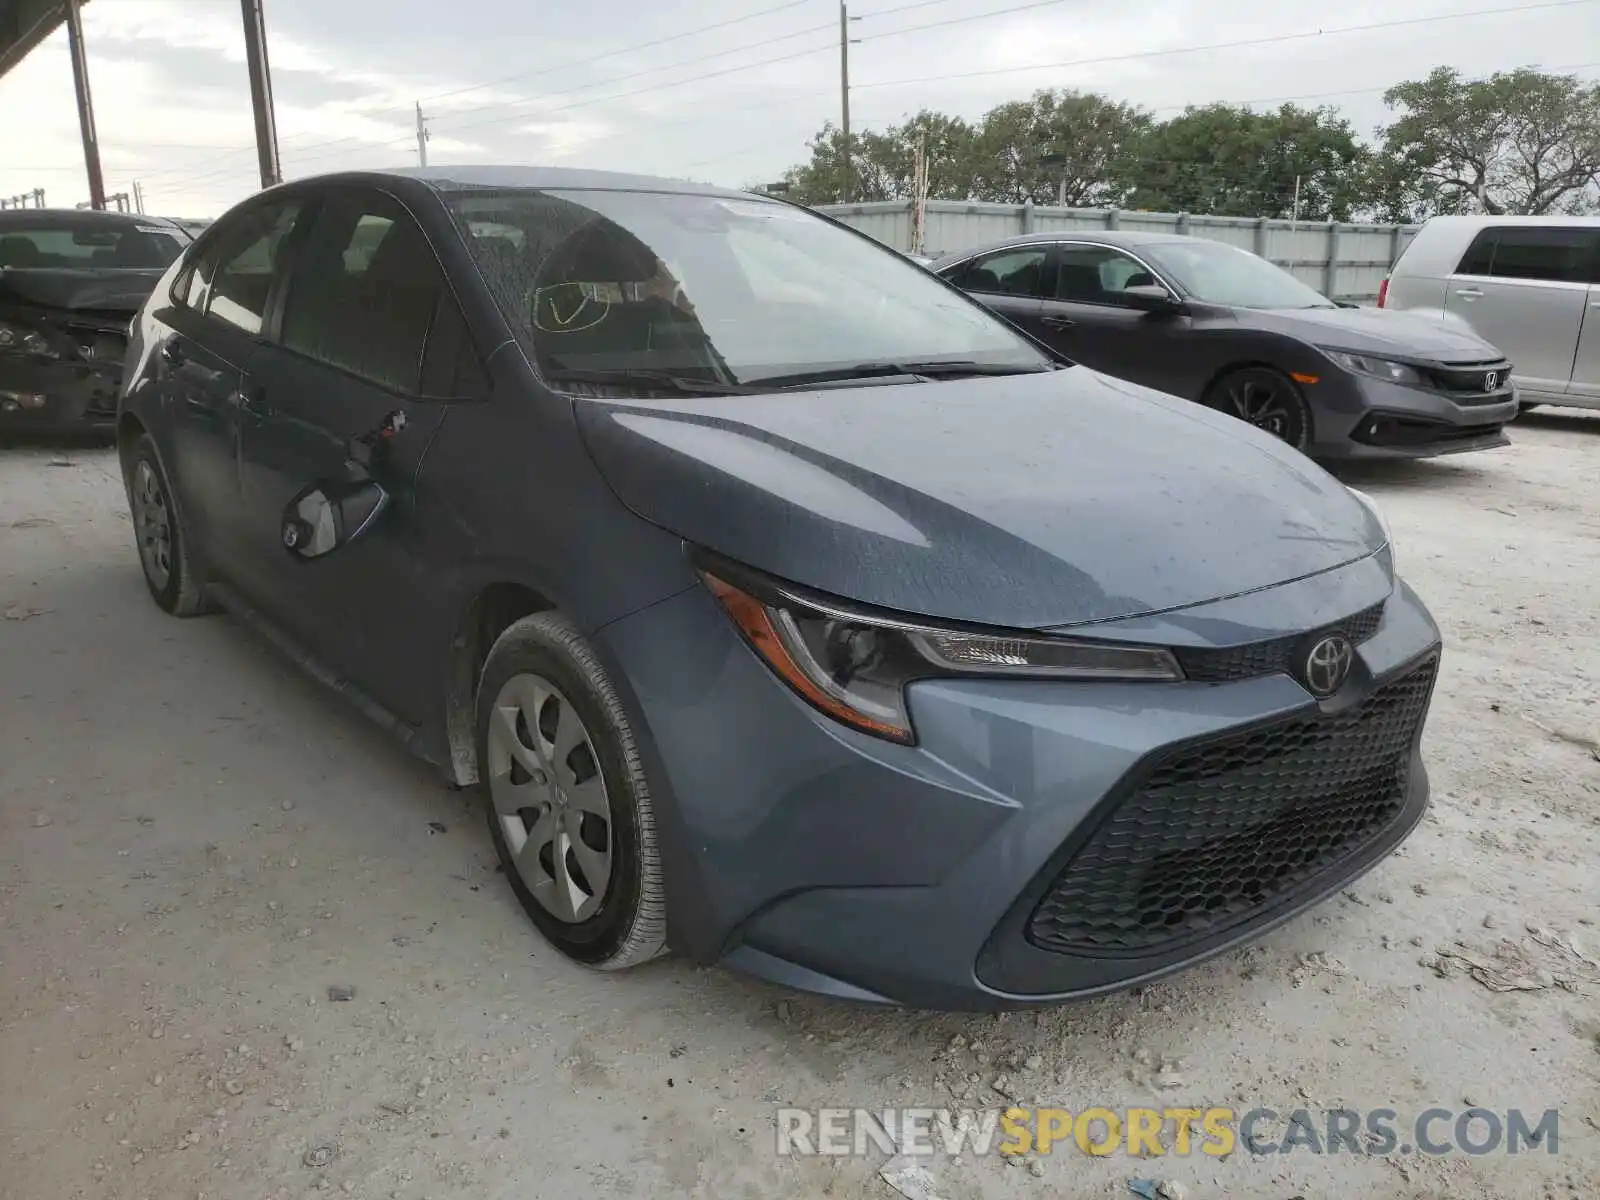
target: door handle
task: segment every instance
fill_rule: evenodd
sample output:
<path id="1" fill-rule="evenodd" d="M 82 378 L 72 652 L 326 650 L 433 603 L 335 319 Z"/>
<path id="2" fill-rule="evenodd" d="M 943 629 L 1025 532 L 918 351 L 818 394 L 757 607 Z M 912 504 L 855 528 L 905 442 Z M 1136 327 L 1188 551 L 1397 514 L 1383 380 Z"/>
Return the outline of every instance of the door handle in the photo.
<path id="1" fill-rule="evenodd" d="M 1041 318 L 1041 322 L 1047 327 L 1061 329 L 1073 328 L 1077 325 L 1076 321 L 1068 317 L 1056 315 L 1046 315 Z"/>
<path id="2" fill-rule="evenodd" d="M 1471 288 L 1456 289 L 1456 294 L 1461 297 L 1468 300 L 1474 300 L 1481 297 L 1484 293 L 1479 289 Z"/>
<path id="3" fill-rule="evenodd" d="M 238 406 L 242 412 L 258 419 L 270 417 L 277 411 L 267 398 L 266 388 L 258 386 L 247 391 L 241 390 L 238 394 Z"/>

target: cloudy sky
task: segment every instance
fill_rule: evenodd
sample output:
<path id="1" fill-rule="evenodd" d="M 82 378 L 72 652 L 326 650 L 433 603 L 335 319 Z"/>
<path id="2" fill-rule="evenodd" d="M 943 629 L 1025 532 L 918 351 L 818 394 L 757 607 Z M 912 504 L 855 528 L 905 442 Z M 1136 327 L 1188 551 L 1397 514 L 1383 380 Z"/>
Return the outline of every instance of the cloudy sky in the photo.
<path id="1" fill-rule="evenodd" d="M 839 112 L 838 0 L 443 0 L 264 0 L 285 176 L 416 162 L 414 102 L 421 101 L 431 126 L 430 162 L 535 162 L 633 170 L 743 185 L 773 178 L 806 155 L 806 140 Z M 1098 90 L 1163 113 L 1210 101 L 1334 104 L 1366 132 L 1383 118 L 1382 89 L 1444 63 L 1475 77 L 1522 64 L 1600 76 L 1600 0 L 1360 0 L 1338 5 L 1319 0 L 851 0 L 851 113 L 856 128 L 884 127 L 925 106 L 974 118 L 994 104 L 1049 86 Z M 93 0 L 84 8 L 90 70 L 108 192 L 127 191 L 140 180 L 149 212 L 211 217 L 250 193 L 257 183 L 239 4 L 234 0 Z M 61 30 L 0 82 L 0 197 L 43 186 L 53 206 L 87 199 L 65 35 Z"/>

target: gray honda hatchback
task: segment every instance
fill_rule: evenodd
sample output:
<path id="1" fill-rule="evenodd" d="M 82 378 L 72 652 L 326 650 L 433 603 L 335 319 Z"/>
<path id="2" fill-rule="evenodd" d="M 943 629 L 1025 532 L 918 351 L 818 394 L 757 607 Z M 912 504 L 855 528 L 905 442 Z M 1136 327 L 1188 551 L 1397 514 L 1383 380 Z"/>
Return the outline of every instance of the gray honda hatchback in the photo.
<path id="1" fill-rule="evenodd" d="M 476 784 L 511 888 L 541 933 L 572 960 L 609 970 L 673 951 L 800 988 L 866 1001 L 981 1009 L 1080 997 L 1157 977 L 1262 933 L 1369 869 L 1416 826 L 1428 796 L 1418 745 L 1438 666 L 1439 631 L 1395 569 L 1386 527 L 1374 507 L 1282 442 L 1231 418 L 1064 362 L 928 271 L 836 223 L 775 199 L 657 179 L 557 170 L 449 167 L 311 178 L 260 193 L 215 222 L 163 277 L 133 327 L 118 436 L 144 577 L 159 606 L 184 617 L 221 606 L 265 632 L 460 785 Z"/>

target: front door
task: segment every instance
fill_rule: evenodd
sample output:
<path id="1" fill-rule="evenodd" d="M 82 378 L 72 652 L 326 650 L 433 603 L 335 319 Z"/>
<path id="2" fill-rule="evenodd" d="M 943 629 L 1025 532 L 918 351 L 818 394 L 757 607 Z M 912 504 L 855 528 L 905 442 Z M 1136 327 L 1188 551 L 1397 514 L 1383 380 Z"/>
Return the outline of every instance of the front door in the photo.
<path id="1" fill-rule="evenodd" d="M 1192 327 L 1191 318 L 1180 312 L 1150 312 L 1130 305 L 1120 294 L 1126 287 L 1159 285 L 1159 279 L 1143 264 L 1118 248 L 1087 242 L 1063 242 L 1056 247 L 1053 290 L 1042 303 L 1040 318 L 1045 340 L 1068 357 L 1096 371 L 1178 395 L 1187 395 L 1194 371 L 1183 369 L 1183 354 L 1175 352 Z"/>
<path id="2" fill-rule="evenodd" d="M 230 217 L 213 231 L 194 263 L 174 282 L 169 305 L 155 315 L 165 330 L 157 351 L 161 382 L 170 403 L 173 450 L 169 464 L 186 520 L 213 568 L 231 578 L 247 571 L 248 564 L 238 553 L 244 520 L 239 478 L 240 423 L 253 386 L 250 371 L 277 265 L 301 208 L 297 201 L 281 201 L 253 207 Z"/>
<path id="3" fill-rule="evenodd" d="M 253 371 L 257 392 L 242 435 L 242 481 L 251 556 L 261 565 L 274 612 L 314 654 L 398 716 L 414 724 L 426 709 L 413 649 L 415 632 L 430 625 L 428 603 L 419 579 L 414 483 L 425 450 L 456 399 L 485 390 L 464 319 L 423 232 L 398 204 L 380 193 L 354 189 L 326 196 L 290 276 L 275 347 L 260 352 Z M 388 503 L 371 524 L 334 549 L 309 558 L 286 544 L 285 529 L 304 491 L 370 485 L 381 489 Z"/>
<path id="4" fill-rule="evenodd" d="M 1576 227 L 1496 225 L 1481 230 L 1447 283 L 1446 310 L 1466 320 L 1474 330 L 1513 362 L 1513 376 L 1522 387 L 1546 395 L 1565 394 L 1574 376 L 1574 361 L 1588 303 L 1592 268 L 1600 241 L 1600 230 Z"/>

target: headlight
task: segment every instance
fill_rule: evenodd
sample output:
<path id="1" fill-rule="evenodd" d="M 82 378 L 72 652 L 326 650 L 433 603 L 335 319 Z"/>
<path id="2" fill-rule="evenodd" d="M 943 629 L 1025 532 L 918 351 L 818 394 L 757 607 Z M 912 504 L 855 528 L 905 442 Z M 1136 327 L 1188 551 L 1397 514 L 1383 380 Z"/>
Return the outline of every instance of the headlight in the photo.
<path id="1" fill-rule="evenodd" d="M 1346 370 L 1400 384 L 1415 385 L 1425 385 L 1428 381 L 1417 368 L 1397 361 L 1340 351 L 1324 350 L 1328 357 Z"/>
<path id="2" fill-rule="evenodd" d="M 1380 525 L 1386 544 L 1390 550 L 1391 560 L 1394 556 L 1394 541 L 1391 527 L 1384 513 L 1375 500 L 1367 493 L 1347 485 L 1349 491 L 1374 517 Z"/>
<path id="3" fill-rule="evenodd" d="M 0 350 L 48 358 L 55 358 L 59 356 L 48 340 L 38 333 L 12 323 L 0 321 Z"/>
<path id="4" fill-rule="evenodd" d="M 708 561 L 700 567 L 701 577 L 753 649 L 782 680 L 818 710 L 861 731 L 907 745 L 916 741 L 905 700 L 905 686 L 916 679 L 943 676 L 995 676 L 1082 680 L 1180 681 L 1184 674 L 1169 649 L 1022 633 L 986 632 L 927 625 L 810 596 L 728 564 Z"/>

